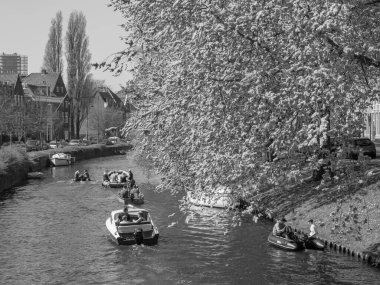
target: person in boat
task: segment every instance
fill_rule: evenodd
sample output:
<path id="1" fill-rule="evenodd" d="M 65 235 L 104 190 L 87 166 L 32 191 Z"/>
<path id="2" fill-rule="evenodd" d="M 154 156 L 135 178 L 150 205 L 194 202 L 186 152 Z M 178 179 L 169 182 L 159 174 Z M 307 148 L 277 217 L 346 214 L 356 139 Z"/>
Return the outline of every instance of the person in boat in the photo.
<path id="1" fill-rule="evenodd" d="M 310 240 L 315 238 L 317 234 L 317 229 L 316 231 L 315 225 L 313 219 L 311 219 L 307 222 L 310 224 L 310 232 L 308 236 L 309 241 Z"/>
<path id="2" fill-rule="evenodd" d="M 132 169 L 129 169 L 128 174 L 129 181 L 130 180 L 134 179 L 133 178 L 133 174 L 131 170 Z"/>
<path id="3" fill-rule="evenodd" d="M 74 179 L 72 180 L 77 181 L 81 181 L 82 180 L 79 170 L 76 170 L 74 174 Z"/>
<path id="4" fill-rule="evenodd" d="M 121 190 L 119 194 L 121 198 L 128 198 L 130 197 L 130 193 L 129 188 L 124 186 L 122 190 Z"/>
<path id="5" fill-rule="evenodd" d="M 116 171 L 112 171 L 114 172 L 111 172 L 109 176 L 110 182 L 116 183 L 117 181 L 118 173 Z"/>
<path id="6" fill-rule="evenodd" d="M 121 221 L 130 221 L 128 222 L 132 221 L 131 216 L 130 216 L 128 211 L 128 207 L 126 207 L 128 206 L 124 207 L 123 212 L 119 214 L 117 220 L 116 219 L 115 224 L 118 226 L 119 225 Z"/>
<path id="7" fill-rule="evenodd" d="M 127 181 L 127 176 L 126 172 L 123 172 L 119 174 L 118 177 L 118 182 L 121 183 L 126 183 Z"/>
<path id="8" fill-rule="evenodd" d="M 109 182 L 110 181 L 109 176 L 109 171 L 106 169 L 103 174 L 103 179 L 102 177 L 103 182 Z"/>
<path id="9" fill-rule="evenodd" d="M 285 223 L 288 221 L 283 217 L 284 218 L 278 219 L 277 219 L 276 223 L 273 228 L 273 235 L 283 237 L 289 239 L 290 239 L 288 235 L 288 229 Z"/>
<path id="10" fill-rule="evenodd" d="M 133 221 L 136 223 L 140 223 L 144 221 L 145 220 L 143 214 L 142 210 L 141 212 L 140 210 L 138 213 L 138 219 Z"/>
<path id="11" fill-rule="evenodd" d="M 82 177 L 82 181 L 90 181 L 91 180 L 88 172 L 86 168 L 83 173 L 81 179 Z"/>
<path id="12" fill-rule="evenodd" d="M 130 186 L 132 190 L 135 186 L 136 184 L 136 183 L 134 179 L 132 179 L 134 178 L 130 179 Z"/>
<path id="13" fill-rule="evenodd" d="M 131 200 L 133 201 L 135 199 L 139 198 L 140 194 L 140 192 L 138 187 L 135 183 L 132 189 L 131 187 L 130 196 Z"/>

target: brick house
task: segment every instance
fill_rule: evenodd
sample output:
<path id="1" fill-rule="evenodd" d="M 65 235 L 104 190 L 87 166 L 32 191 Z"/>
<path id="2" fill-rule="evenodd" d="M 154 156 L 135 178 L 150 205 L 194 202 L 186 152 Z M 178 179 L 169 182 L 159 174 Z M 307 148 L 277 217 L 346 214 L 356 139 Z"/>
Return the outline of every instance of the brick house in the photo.
<path id="1" fill-rule="evenodd" d="M 30 135 L 36 136 L 38 132 L 47 141 L 55 139 L 69 139 L 69 97 L 67 94 L 66 88 L 60 73 L 42 71 L 41 73 L 32 73 L 27 76 L 22 78 L 22 83 L 25 99 L 27 106 L 26 111 L 27 115 L 34 120 L 35 124 Z"/>

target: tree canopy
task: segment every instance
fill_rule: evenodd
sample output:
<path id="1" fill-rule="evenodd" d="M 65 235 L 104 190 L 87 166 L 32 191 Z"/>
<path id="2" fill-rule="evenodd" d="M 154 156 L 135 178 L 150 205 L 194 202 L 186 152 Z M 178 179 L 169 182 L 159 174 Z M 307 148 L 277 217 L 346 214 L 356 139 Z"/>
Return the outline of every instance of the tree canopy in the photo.
<path id="1" fill-rule="evenodd" d="M 306 153 L 315 165 L 320 158 L 319 153 L 332 137 L 345 141 L 363 131 L 365 111 L 379 95 L 380 37 L 380 1 L 367 0 L 335 1 L 281 1 L 275 0 L 263 1 L 167 0 L 163 1 L 111 0 L 111 6 L 122 12 L 126 20 L 124 24 L 126 49 L 118 53 L 110 60 L 100 65 L 117 73 L 127 69 L 134 72 L 134 85 L 139 94 L 139 110 L 135 118 L 127 123 L 126 128 L 134 127 L 150 131 L 145 138 L 145 148 L 165 178 L 163 185 L 181 188 L 223 184 L 245 191 L 252 192 L 269 183 L 276 183 L 299 175 L 305 158 L 295 154 Z M 285 152 L 288 158 L 274 163 L 262 159 L 268 148 L 277 153 Z"/>
<path id="2" fill-rule="evenodd" d="M 57 11 L 55 18 L 53 18 L 51 22 L 51 26 L 49 32 L 48 41 L 46 45 L 43 63 L 43 69 L 45 69 L 49 72 L 53 72 L 62 73 L 63 69 L 62 48 L 62 11 Z"/>

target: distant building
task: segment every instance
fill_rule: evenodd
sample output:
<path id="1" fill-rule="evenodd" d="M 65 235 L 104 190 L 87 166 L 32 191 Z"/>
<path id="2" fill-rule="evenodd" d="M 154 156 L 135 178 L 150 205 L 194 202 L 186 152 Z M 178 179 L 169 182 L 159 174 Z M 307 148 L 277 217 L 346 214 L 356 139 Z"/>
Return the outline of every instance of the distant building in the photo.
<path id="1" fill-rule="evenodd" d="M 88 114 L 82 124 L 80 131 L 80 135 L 96 141 L 103 139 L 105 135 L 105 130 L 111 128 L 121 129 L 124 125 L 126 120 L 126 109 L 121 99 L 113 92 L 109 88 L 105 87 L 99 87 L 96 91 L 88 107 Z"/>
<path id="2" fill-rule="evenodd" d="M 20 55 L 16 53 L 11 54 L 7 54 L 3 53 L 1 54 L 0 55 L 0 73 L 7 74 L 20 74 L 24 76 L 28 75 L 28 57 L 24 55 Z"/>
<path id="3" fill-rule="evenodd" d="M 40 73 L 32 73 L 22 79 L 23 90 L 27 104 L 27 114 L 36 116 L 36 120 L 40 120 L 39 124 L 44 127 L 38 131 L 43 133 L 45 141 L 49 141 L 55 139 L 69 139 L 69 100 L 64 82 L 60 73 L 47 73 L 45 70 Z"/>

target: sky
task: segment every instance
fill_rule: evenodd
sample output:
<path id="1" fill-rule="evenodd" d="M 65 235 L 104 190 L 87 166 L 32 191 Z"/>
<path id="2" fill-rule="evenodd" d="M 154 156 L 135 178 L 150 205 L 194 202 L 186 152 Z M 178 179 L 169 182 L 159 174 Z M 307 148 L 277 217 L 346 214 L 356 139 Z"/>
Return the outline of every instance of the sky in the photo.
<path id="1" fill-rule="evenodd" d="M 86 32 L 89 37 L 89 49 L 92 55 L 92 62 L 100 62 L 114 53 L 123 49 L 124 45 L 120 39 L 125 33 L 120 26 L 123 22 L 123 17 L 119 11 L 114 11 L 112 7 L 106 7 L 110 0 L 0 0 L 0 53 L 16 53 L 28 56 L 28 73 L 36 72 L 40 72 L 42 67 L 45 48 L 48 38 L 51 21 L 59 10 L 63 13 L 63 41 L 66 34 L 66 30 L 69 17 L 72 11 L 82 11 L 85 16 L 87 21 Z M 116 92 L 120 90 L 120 85 L 124 85 L 131 78 L 130 74 L 125 72 L 115 78 L 111 73 L 92 69 L 91 73 L 93 74 L 95 79 L 105 80 L 106 85 Z M 66 77 L 65 64 L 63 74 L 64 78 Z"/>

